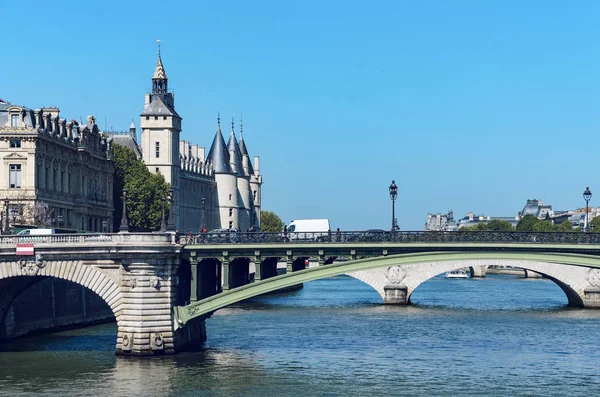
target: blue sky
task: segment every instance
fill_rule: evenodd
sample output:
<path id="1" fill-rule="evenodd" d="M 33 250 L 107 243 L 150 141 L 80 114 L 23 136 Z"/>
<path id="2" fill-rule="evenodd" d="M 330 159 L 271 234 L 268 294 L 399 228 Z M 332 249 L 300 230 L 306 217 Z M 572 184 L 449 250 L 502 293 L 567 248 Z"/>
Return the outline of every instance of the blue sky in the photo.
<path id="1" fill-rule="evenodd" d="M 600 123 L 600 62 L 599 33 L 600 3 L 544 1 L 299 1 L 218 1 L 171 2 L 147 0 L 87 2 L 77 1 L 37 2 L 0 2 L 0 15 L 13 15 L 3 19 L 4 47 L 0 54 L 0 98 L 30 107 L 57 105 L 68 120 L 94 114 L 102 128 L 127 129 L 133 118 L 137 126 L 156 61 L 156 38 L 161 38 L 164 64 L 183 124 L 182 138 L 210 148 L 218 110 L 226 121 L 233 115 L 244 114 L 244 134 L 251 156 L 260 155 L 263 176 L 263 209 L 274 211 L 285 220 L 328 217 L 334 229 L 390 228 L 392 207 L 387 189 L 393 178 L 400 188 L 395 210 L 402 230 L 421 230 L 428 214 L 453 209 L 457 218 L 469 211 L 495 216 L 515 216 L 529 198 L 539 198 L 562 210 L 584 205 L 582 193 L 588 184 L 595 194 L 590 204 L 600 200 L 597 166 L 593 159 Z"/>

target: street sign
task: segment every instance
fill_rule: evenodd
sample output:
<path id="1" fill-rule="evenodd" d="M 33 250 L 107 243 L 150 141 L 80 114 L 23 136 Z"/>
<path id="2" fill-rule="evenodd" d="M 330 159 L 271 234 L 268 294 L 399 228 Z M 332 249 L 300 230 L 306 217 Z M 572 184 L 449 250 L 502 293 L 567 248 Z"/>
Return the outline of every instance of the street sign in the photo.
<path id="1" fill-rule="evenodd" d="M 16 255 L 20 255 L 25 256 L 30 255 L 34 255 L 34 244 L 28 243 L 17 243 L 16 246 Z"/>

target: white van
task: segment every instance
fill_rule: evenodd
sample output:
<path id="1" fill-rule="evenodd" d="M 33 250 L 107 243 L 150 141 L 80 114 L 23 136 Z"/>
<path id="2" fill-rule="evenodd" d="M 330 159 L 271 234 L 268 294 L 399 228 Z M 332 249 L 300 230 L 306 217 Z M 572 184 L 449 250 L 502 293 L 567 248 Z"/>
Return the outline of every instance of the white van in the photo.
<path id="1" fill-rule="evenodd" d="M 308 219 L 304 220 L 292 220 L 288 226 L 287 224 L 287 229 L 284 229 L 284 235 L 287 230 L 287 237 L 290 241 L 295 240 L 320 240 L 324 238 L 327 238 L 330 232 L 330 225 L 328 219 Z"/>
<path id="2" fill-rule="evenodd" d="M 37 236 L 50 235 L 55 234 L 55 229 L 25 229 L 16 234 L 22 236 L 26 235 Z"/>

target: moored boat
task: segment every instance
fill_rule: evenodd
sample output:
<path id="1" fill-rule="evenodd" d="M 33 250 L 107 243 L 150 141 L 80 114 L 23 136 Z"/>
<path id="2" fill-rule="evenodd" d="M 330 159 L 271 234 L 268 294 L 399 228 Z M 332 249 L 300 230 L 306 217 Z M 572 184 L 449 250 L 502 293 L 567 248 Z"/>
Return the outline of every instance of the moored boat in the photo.
<path id="1" fill-rule="evenodd" d="M 448 272 L 445 274 L 445 278 L 469 278 L 469 274 L 464 270 L 462 269 L 458 269 L 460 270 L 455 270 Z"/>

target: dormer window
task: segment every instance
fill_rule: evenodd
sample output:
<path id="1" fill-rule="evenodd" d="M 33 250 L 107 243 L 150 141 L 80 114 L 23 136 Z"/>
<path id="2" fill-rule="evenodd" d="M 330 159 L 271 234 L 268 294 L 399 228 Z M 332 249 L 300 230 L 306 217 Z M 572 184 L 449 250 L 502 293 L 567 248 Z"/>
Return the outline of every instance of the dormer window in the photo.
<path id="1" fill-rule="evenodd" d="M 11 128 L 18 128 L 19 126 L 19 115 L 17 114 L 11 114 Z"/>

